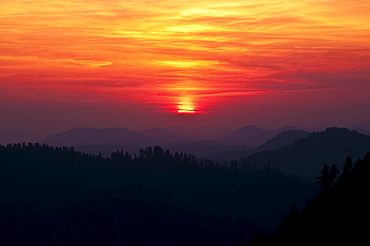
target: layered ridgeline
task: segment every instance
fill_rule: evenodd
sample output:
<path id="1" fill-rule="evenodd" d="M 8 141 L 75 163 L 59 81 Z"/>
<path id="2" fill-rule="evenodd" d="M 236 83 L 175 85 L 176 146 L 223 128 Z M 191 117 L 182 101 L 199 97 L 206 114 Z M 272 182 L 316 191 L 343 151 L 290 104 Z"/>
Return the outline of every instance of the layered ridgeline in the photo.
<path id="1" fill-rule="evenodd" d="M 186 137 L 176 132 L 161 128 L 155 128 L 143 131 L 133 131 L 123 127 L 115 128 L 106 128 L 98 129 L 87 127 L 79 127 L 81 128 L 76 128 L 63 132 L 52 135 L 40 141 L 40 142 L 55 146 L 78 146 L 101 145 L 124 145 L 128 144 L 134 146 L 138 145 L 143 146 L 178 141 L 187 139 Z"/>
<path id="2" fill-rule="evenodd" d="M 239 149 L 245 149 L 245 146 L 237 146 L 225 144 L 212 139 L 196 140 L 190 138 L 173 131 L 162 128 L 157 128 L 141 131 L 135 131 L 124 128 L 106 128 L 98 129 L 86 127 L 77 128 L 55 134 L 39 141 L 39 143 L 55 146 L 73 146 L 76 150 L 88 153 L 97 154 L 102 153 L 103 156 L 109 156 L 113 152 L 120 149 L 124 149 L 132 155 L 136 153 L 144 146 L 161 146 L 170 149 L 174 151 L 190 153 L 199 157 L 205 157 L 223 151 Z"/>
<path id="3" fill-rule="evenodd" d="M 274 136 L 259 146 L 242 150 L 223 150 L 216 153 L 208 156 L 208 158 L 216 160 L 227 161 L 234 160 L 238 160 L 260 152 L 262 151 L 278 149 L 293 144 L 296 140 L 307 137 L 311 133 L 307 131 L 293 129 L 289 130 L 283 131 Z M 287 128 L 280 128 L 283 129 L 289 129 Z M 273 130 L 269 133 L 274 132 Z M 243 136 L 246 137 L 248 136 Z"/>
<path id="4" fill-rule="evenodd" d="M 251 166 L 245 165 L 240 167 L 234 162 L 228 167 L 218 165 L 206 160 L 199 160 L 191 155 L 176 152 L 172 153 L 159 147 L 142 149 L 136 158 L 122 151 L 114 152 L 108 159 L 98 155 L 83 154 L 69 147 L 53 147 L 37 144 L 15 144 L 0 147 L 0 245 L 21 245 L 25 244 L 46 245 L 231 245 L 249 241 L 251 235 L 258 229 L 268 232 L 273 230 L 288 211 L 292 203 L 303 204 L 317 192 L 317 187 L 294 176 L 288 176 L 275 169 L 268 168 L 256 169 Z"/>
<path id="5" fill-rule="evenodd" d="M 338 169 L 331 165 L 329 169 L 324 167 L 318 179 L 318 184 L 323 188 L 323 192 L 315 196 L 312 200 L 308 202 L 305 208 L 300 212 L 297 206 L 293 205 L 290 213 L 285 217 L 271 236 L 264 235 L 260 233 L 255 234 L 249 245 L 254 246 L 285 245 L 364 245 L 369 241 L 368 234 L 370 214 L 369 210 L 370 204 L 370 200 L 368 196 L 370 184 L 370 152 L 368 152 L 364 158 L 357 161 L 353 164 L 351 158 L 347 158 L 341 175 L 331 175 L 337 173 Z"/>
<path id="6" fill-rule="evenodd" d="M 249 125 L 247 126 L 239 129 L 228 136 L 220 140 L 221 142 L 232 145 L 251 146 L 252 146 L 256 147 L 261 145 L 267 141 L 280 133 L 285 131 L 296 130 L 296 128 L 291 126 L 286 126 L 278 129 L 270 130 L 265 130 L 253 125 Z"/>
<path id="7" fill-rule="evenodd" d="M 233 160 L 247 156 L 260 150 L 268 149 L 272 148 L 281 147 L 292 142 L 292 140 L 302 135 L 303 131 L 293 131 L 289 134 L 280 137 L 261 149 L 257 147 L 279 134 L 296 128 L 288 126 L 273 130 L 265 130 L 252 125 L 241 128 L 221 139 L 215 135 L 211 135 L 201 138 L 195 136 L 191 137 L 185 136 L 174 131 L 162 128 L 157 128 L 141 131 L 135 131 L 124 128 L 106 128 L 98 129 L 86 127 L 77 128 L 55 134 L 39 141 L 39 142 L 54 146 L 72 146 L 77 150 L 87 153 L 99 154 L 100 152 L 105 156 L 109 156 L 111 152 L 121 149 L 125 149 L 132 154 L 136 153 L 144 146 L 160 146 L 176 151 L 190 153 L 199 157 L 204 157 L 219 160 Z"/>
<path id="8" fill-rule="evenodd" d="M 255 154 L 250 155 L 242 160 L 241 163 L 247 164 L 247 163 L 259 166 L 270 165 L 274 167 L 278 166 L 283 171 L 291 174 L 293 173 L 309 179 L 314 180 L 320 173 L 321 168 L 325 164 L 336 164 L 339 168 L 343 168 L 343 160 L 349 155 L 355 160 L 365 155 L 370 149 L 370 136 L 362 134 L 356 131 L 343 128 L 336 128 L 328 128 L 324 131 L 320 132 L 311 133 L 307 136 L 296 140 L 291 144 L 280 148 L 261 151 Z"/>

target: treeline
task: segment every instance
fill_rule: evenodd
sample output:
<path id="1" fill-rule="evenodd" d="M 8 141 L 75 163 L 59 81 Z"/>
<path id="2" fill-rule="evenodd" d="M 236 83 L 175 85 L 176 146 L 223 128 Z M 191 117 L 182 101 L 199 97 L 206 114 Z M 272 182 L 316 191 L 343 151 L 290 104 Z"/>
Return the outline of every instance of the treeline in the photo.
<path id="1" fill-rule="evenodd" d="M 370 152 L 368 152 L 363 159 L 357 160 L 353 166 L 352 159 L 348 156 L 343 166 L 344 166 L 341 175 L 336 165 L 329 166 L 325 165 L 320 175 L 317 179 L 317 183 L 324 192 L 318 194 L 299 212 L 298 206 L 293 205 L 289 214 L 281 222 L 274 233 L 270 236 L 260 233 L 255 234 L 250 242 L 249 246 L 270 245 L 361 245 L 369 241 L 368 234 L 370 214 L 369 208 L 370 204 L 369 193 L 370 181 L 369 177 L 370 173 Z"/>
<path id="2" fill-rule="evenodd" d="M 283 217 L 292 202 L 302 204 L 317 191 L 314 185 L 294 176 L 288 176 L 275 168 L 267 167 L 259 170 L 251 165 L 238 166 L 235 161 L 228 165 L 220 165 L 207 160 L 200 160 L 189 154 L 168 151 L 158 147 L 151 147 L 140 150 L 138 156 L 132 156 L 123 151 L 114 152 L 109 158 L 77 152 L 72 147 L 53 147 L 46 145 L 24 143 L 0 146 L 0 241 L 2 245 L 33 243 L 40 245 L 136 245 L 150 244 L 171 245 L 232 245 L 249 241 L 251 235 L 259 228 L 268 231 L 272 230 Z"/>

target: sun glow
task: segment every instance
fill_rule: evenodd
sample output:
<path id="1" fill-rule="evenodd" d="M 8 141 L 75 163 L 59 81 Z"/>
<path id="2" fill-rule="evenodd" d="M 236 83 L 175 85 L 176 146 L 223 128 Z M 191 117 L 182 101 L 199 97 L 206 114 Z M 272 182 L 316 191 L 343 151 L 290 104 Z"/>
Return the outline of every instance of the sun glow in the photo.
<path id="1" fill-rule="evenodd" d="M 196 111 L 195 111 L 193 107 L 189 106 L 180 106 L 178 110 L 177 109 L 177 113 L 182 114 L 195 114 Z"/>
<path id="2" fill-rule="evenodd" d="M 178 105 L 177 108 L 177 113 L 180 114 L 195 114 L 196 112 L 194 105 L 190 99 L 191 98 L 186 97 L 184 98 L 182 98 L 182 99 Z"/>

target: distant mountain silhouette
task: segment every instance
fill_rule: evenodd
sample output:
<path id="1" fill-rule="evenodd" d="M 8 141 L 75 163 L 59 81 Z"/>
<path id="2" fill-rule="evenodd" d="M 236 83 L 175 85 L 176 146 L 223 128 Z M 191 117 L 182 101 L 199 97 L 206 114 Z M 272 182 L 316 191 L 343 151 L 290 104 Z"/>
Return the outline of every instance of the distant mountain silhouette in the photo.
<path id="1" fill-rule="evenodd" d="M 289 131 L 284 131 L 278 134 L 257 148 L 258 151 L 268 150 L 272 150 L 277 149 L 293 144 L 293 142 L 301 138 L 307 137 L 310 133 L 310 132 L 302 130 L 287 130 Z"/>
<path id="2" fill-rule="evenodd" d="M 121 149 L 133 154 L 138 152 L 140 148 L 157 145 L 170 149 L 174 151 L 189 153 L 193 154 L 199 157 L 205 157 L 209 155 L 224 151 L 245 149 L 244 147 L 227 145 L 214 140 L 192 141 L 188 138 L 174 131 L 172 131 L 162 128 L 157 128 L 141 131 L 133 131 L 126 128 L 105 128 L 101 129 L 87 128 L 77 128 L 50 136 L 38 142 L 54 146 L 73 146 L 77 150 L 86 153 L 98 154 L 100 153 L 104 156 L 109 156 L 113 152 Z"/>
<path id="3" fill-rule="evenodd" d="M 222 139 L 221 142 L 226 144 L 233 145 L 254 146 L 258 146 L 264 143 L 268 140 L 280 133 L 284 131 L 286 131 L 296 129 L 295 127 L 286 126 L 275 130 L 264 130 L 260 128 L 253 125 L 249 125 L 249 126 L 244 127 L 232 133 L 228 136 Z"/>
<path id="4" fill-rule="evenodd" d="M 188 139 L 188 138 L 174 131 L 169 130 L 162 128 L 159 127 L 151 129 L 142 131 L 140 132 L 142 133 L 149 137 L 163 141 L 167 142 L 171 142 L 184 140 Z"/>
<path id="5" fill-rule="evenodd" d="M 342 161 L 349 155 L 355 160 L 365 154 L 370 148 L 370 136 L 365 135 L 360 133 L 343 128 L 327 128 L 324 132 L 310 133 L 308 137 L 300 139 L 288 146 L 279 149 L 263 151 L 252 155 L 244 159 L 242 163 L 254 163 L 262 166 L 270 163 L 273 166 L 279 166 L 280 169 L 288 173 L 298 174 L 308 178 L 313 179 L 320 174 L 320 170 L 324 164 L 337 164 L 341 169 L 343 165 Z"/>
<path id="6" fill-rule="evenodd" d="M 71 130 L 50 136 L 38 142 L 40 142 L 55 146 L 79 146 L 114 145 L 118 146 L 123 145 L 137 146 L 141 147 L 152 144 L 159 144 L 167 142 L 177 141 L 186 138 L 178 133 L 161 128 L 156 128 L 143 131 L 133 131 L 126 128 L 105 128 L 101 129 L 87 128 L 76 128 Z"/>
<path id="7" fill-rule="evenodd" d="M 43 143 L 55 146 L 83 146 L 87 145 L 110 144 L 120 144 L 130 142 L 130 143 L 143 142 L 155 142 L 154 138 L 147 136 L 142 133 L 134 131 L 129 130 L 126 128 L 105 128 L 101 129 L 87 128 L 76 128 L 71 130 L 53 135 L 44 139 L 38 142 Z"/>
<path id="8" fill-rule="evenodd" d="M 309 135 L 309 131 L 299 130 L 287 130 L 289 131 L 284 131 L 276 135 L 260 146 L 255 148 L 247 148 L 235 150 L 231 150 L 219 152 L 215 154 L 207 156 L 209 158 L 215 160 L 227 160 L 225 161 L 236 160 L 247 157 L 250 155 L 266 150 L 272 150 L 287 146 L 293 143 L 294 141 Z"/>
<path id="9" fill-rule="evenodd" d="M 142 131 L 133 131 L 126 128 L 108 128 L 98 129 L 86 127 L 82 127 L 52 135 L 38 142 L 45 143 L 54 146 L 73 146 L 77 150 L 86 153 L 98 154 L 100 153 L 104 156 L 109 156 L 111 152 L 121 149 L 132 154 L 138 153 L 139 148 L 150 146 L 158 145 L 171 150 L 193 154 L 199 157 L 205 157 L 222 161 L 239 159 L 266 149 L 274 149 L 288 144 L 296 138 L 301 137 L 302 132 L 298 131 L 294 133 L 286 134 L 279 136 L 281 131 L 293 129 L 295 127 L 285 127 L 275 130 L 263 130 L 255 126 L 248 126 L 233 133 L 222 141 L 210 140 L 195 141 L 179 133 L 159 127 Z M 254 148 L 256 143 L 261 143 L 262 140 L 265 145 L 261 148 Z M 273 141 L 274 136 L 278 138 Z M 271 141 L 266 143 L 267 139 Z"/>

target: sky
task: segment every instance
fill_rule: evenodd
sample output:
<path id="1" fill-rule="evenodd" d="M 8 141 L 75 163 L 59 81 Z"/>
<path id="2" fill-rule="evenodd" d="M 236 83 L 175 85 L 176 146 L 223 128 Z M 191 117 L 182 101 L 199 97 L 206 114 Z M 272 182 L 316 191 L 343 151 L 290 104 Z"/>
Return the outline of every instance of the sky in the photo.
<path id="1" fill-rule="evenodd" d="M 291 125 L 308 129 L 329 126 L 361 126 L 370 128 L 370 0 L 300 0 L 240 1 L 202 0 L 188 1 L 166 0 L 157 1 L 143 0 L 1 0 L 0 8 L 0 144 L 15 141 L 36 141 L 49 135 L 76 127 L 125 127 L 135 130 L 163 127 L 180 131 L 191 130 L 197 133 L 230 131 L 252 124 L 268 129 Z"/>

